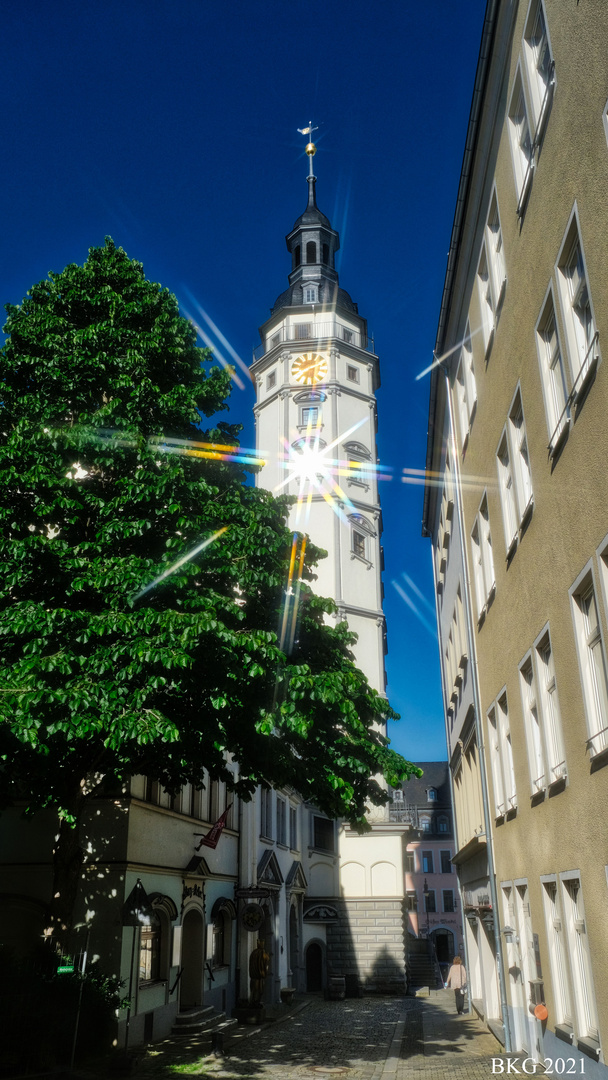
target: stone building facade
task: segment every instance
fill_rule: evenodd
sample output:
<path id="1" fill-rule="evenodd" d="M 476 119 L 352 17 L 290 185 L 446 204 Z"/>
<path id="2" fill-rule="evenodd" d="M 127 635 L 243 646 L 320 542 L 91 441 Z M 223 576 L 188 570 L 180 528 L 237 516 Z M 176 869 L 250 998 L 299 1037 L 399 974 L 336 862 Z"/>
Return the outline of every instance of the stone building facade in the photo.
<path id="1" fill-rule="evenodd" d="M 438 617 L 451 770 L 455 787 L 473 735 L 480 809 L 454 793 L 461 869 L 468 844 L 478 859 L 485 848 L 489 876 L 484 908 L 479 891 L 472 899 L 476 923 L 491 922 L 507 1039 L 533 1058 L 573 1059 L 577 1075 L 607 1076 L 608 1037 L 607 938 L 606 934 L 608 822 L 602 810 L 608 793 L 608 687 L 606 658 L 608 535 L 606 460 L 608 379 L 603 356 L 608 332 L 607 85 L 608 8 L 599 0 L 576 6 L 549 0 L 514 2 L 488 2 L 440 318 L 431 388 L 427 466 L 439 485 L 427 484 L 424 521 L 435 555 Z M 455 603 L 448 599 L 446 569 L 452 557 L 460 567 Z M 471 700 L 461 727 L 459 705 L 469 686 Z"/>

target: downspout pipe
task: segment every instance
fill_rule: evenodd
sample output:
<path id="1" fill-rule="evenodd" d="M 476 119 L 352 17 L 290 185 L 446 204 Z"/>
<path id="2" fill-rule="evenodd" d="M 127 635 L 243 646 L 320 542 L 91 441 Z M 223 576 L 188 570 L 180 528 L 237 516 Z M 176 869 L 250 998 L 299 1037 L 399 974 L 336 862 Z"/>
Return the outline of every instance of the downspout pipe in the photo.
<path id="1" fill-rule="evenodd" d="M 485 759 L 485 752 L 478 678 L 478 668 L 473 617 L 471 606 L 471 581 L 464 529 L 464 513 L 462 499 L 462 489 L 459 458 L 456 444 L 452 395 L 448 371 L 443 368 L 449 417 L 449 434 L 452 460 L 454 468 L 456 500 L 465 580 L 464 597 L 464 606 L 473 672 L 472 686 L 475 715 L 475 727 L 479 752 L 480 774 L 486 845 L 490 893 L 494 915 L 493 928 L 501 1007 L 505 1036 L 505 1049 L 509 1054 L 513 1049 L 504 971 L 502 960 L 502 946 L 500 932 L 498 899 L 494 867 L 492 825 L 489 806 L 489 795 Z"/>

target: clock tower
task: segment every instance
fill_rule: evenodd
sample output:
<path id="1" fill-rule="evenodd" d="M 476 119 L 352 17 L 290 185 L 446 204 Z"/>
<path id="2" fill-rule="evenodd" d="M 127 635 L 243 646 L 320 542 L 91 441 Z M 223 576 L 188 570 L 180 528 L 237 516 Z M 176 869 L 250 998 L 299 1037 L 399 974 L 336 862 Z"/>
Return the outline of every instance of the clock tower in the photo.
<path id="1" fill-rule="evenodd" d="M 377 487 L 376 410 L 375 393 L 380 384 L 379 365 L 365 320 L 347 292 L 341 288 L 334 262 L 340 238 L 316 202 L 316 178 L 312 173 L 313 143 L 309 143 L 308 202 L 286 239 L 291 265 L 287 289 L 275 300 L 270 317 L 260 329 L 261 344 L 255 351 L 251 370 L 256 388 L 256 448 L 266 463 L 256 478 L 259 486 L 299 498 L 290 515 L 290 527 L 306 534 L 329 555 L 318 564 L 316 590 L 335 599 L 339 614 L 359 636 L 354 650 L 357 663 L 375 689 L 384 694 L 385 623 L 382 610 L 381 543 L 382 520 Z"/>
<path id="2" fill-rule="evenodd" d="M 336 601 L 338 619 L 345 619 L 358 638 L 353 650 L 357 664 L 377 691 L 385 693 L 385 623 L 382 607 L 382 521 L 378 492 L 376 392 L 380 384 L 379 364 L 365 319 L 339 281 L 335 263 L 340 237 L 317 205 L 312 160 L 316 148 L 311 141 L 306 148 L 310 163 L 307 206 L 285 239 L 291 262 L 287 289 L 279 295 L 260 331 L 261 343 L 255 351 L 251 371 L 256 390 L 256 448 L 265 463 L 256 477 L 258 486 L 297 497 L 289 516 L 293 532 L 307 534 L 328 555 L 318 563 L 315 589 Z M 315 807 L 299 802 L 302 830 L 300 854 L 292 850 L 293 870 L 301 858 L 305 884 L 300 913 L 289 908 L 290 941 L 301 942 L 290 947 L 291 984 L 302 989 L 326 988 L 332 971 L 345 977 L 351 987 L 403 991 L 405 983 L 405 951 L 403 826 L 389 822 L 387 808 L 373 808 L 369 816 L 372 830 L 361 837 L 342 822 L 336 825 L 323 818 Z M 289 653 L 297 620 L 284 614 L 281 647 Z M 297 793 L 284 790 L 276 798 L 298 801 Z M 290 568 L 298 567 L 297 542 L 295 538 Z M 290 580 L 287 593 L 297 598 L 297 584 Z"/>

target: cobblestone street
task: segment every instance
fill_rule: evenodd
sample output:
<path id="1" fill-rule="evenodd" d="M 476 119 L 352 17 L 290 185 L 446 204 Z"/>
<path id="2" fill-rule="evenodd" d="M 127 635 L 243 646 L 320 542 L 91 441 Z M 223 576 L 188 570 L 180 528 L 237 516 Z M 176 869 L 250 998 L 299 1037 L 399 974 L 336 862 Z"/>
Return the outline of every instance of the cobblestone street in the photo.
<path id="1" fill-rule="evenodd" d="M 492 1075 L 492 1058 L 500 1058 L 502 1048 L 480 1022 L 467 1015 L 456 1016 L 452 991 L 439 991 L 423 998 L 368 997 L 361 999 L 327 1002 L 318 997 L 309 998 L 304 1008 L 296 1008 L 279 1022 L 252 1033 L 242 1027 L 227 1043 L 224 1058 L 213 1058 L 194 1041 L 169 1040 L 150 1049 L 137 1072 L 141 1080 L 165 1080 L 183 1075 L 198 1075 L 227 1080 L 319 1080 L 342 1076 L 347 1080 L 405 1080 L 413 1075 L 416 1080 L 441 1080 L 461 1077 L 470 1080 L 485 1080 Z"/>

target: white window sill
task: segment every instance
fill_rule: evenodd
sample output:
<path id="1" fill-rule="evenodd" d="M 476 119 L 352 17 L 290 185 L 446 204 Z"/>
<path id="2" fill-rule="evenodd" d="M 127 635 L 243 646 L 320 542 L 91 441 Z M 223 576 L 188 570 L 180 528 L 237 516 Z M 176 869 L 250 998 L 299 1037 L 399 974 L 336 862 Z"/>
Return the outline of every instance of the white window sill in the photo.
<path id="1" fill-rule="evenodd" d="M 508 562 L 514 553 L 518 543 L 518 536 L 517 532 L 516 532 L 507 546 L 506 559 Z"/>

